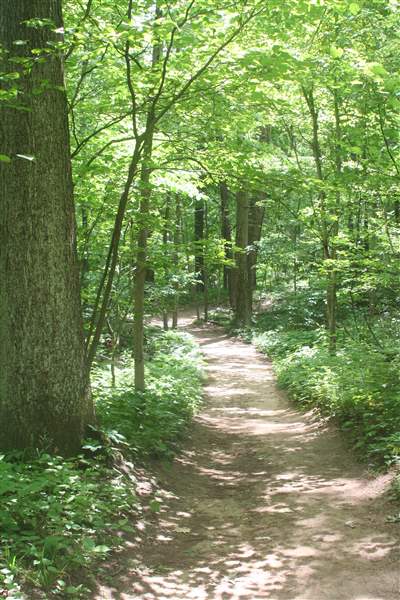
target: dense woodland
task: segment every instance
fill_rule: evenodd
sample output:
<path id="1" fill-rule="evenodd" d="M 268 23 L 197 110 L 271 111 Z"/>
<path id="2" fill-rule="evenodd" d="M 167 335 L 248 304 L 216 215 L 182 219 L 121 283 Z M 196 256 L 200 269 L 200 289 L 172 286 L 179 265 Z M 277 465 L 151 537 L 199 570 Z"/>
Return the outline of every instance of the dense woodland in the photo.
<path id="1" fill-rule="evenodd" d="M 171 0 L 2 0 L 0 12 L 1 89 L 0 170 L 0 444 L 0 530 L 0 584 L 17 598 L 22 584 L 45 588 L 58 597 L 85 597 L 85 587 L 70 581 L 68 572 L 107 555 L 115 541 L 109 531 L 116 522 L 129 528 L 129 512 L 136 501 L 126 478 L 116 485 L 109 467 L 114 451 L 133 457 L 171 455 L 201 397 L 201 358 L 191 337 L 177 329 L 182 308 L 191 307 L 199 320 L 220 322 L 273 358 L 278 379 L 300 406 L 315 407 L 341 425 L 361 457 L 372 465 L 394 465 L 400 454 L 399 308 L 400 208 L 400 78 L 399 13 L 397 0 Z M 64 496 L 70 496 L 71 511 L 61 509 Z M 153 317 L 160 317 L 163 328 L 153 326 Z M 49 523 L 38 526 L 45 513 Z"/>

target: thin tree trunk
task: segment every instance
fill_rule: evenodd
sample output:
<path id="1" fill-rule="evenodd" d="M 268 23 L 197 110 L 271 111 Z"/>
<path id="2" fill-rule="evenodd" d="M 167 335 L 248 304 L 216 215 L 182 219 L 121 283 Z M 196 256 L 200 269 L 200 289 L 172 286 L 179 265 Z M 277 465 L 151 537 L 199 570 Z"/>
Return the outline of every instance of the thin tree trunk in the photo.
<path id="1" fill-rule="evenodd" d="M 111 352 L 110 368 L 111 374 L 111 386 L 114 388 L 116 384 L 116 362 L 117 354 L 119 339 L 118 333 L 111 327 L 111 322 L 107 318 L 107 326 L 110 337 L 110 343 L 109 347 Z"/>
<path id="2" fill-rule="evenodd" d="M 253 295 L 257 285 L 257 274 L 256 269 L 258 254 L 258 249 L 257 244 L 261 238 L 262 228 L 265 212 L 265 207 L 261 203 L 264 197 L 264 193 L 263 195 L 252 196 L 250 200 L 250 205 L 248 231 L 248 246 L 251 248 L 248 253 L 248 290 L 249 298 L 248 300 L 250 312 L 252 313 L 253 301 Z"/>
<path id="3" fill-rule="evenodd" d="M 170 208 L 169 198 L 168 194 L 166 198 L 166 203 L 164 219 L 163 232 L 163 240 L 164 252 L 167 256 L 169 249 L 168 250 L 169 233 Z M 163 328 L 166 332 L 169 328 L 169 324 L 168 305 L 167 306 L 168 300 L 165 300 L 166 304 L 163 309 Z M 168 280 L 169 270 L 166 265 L 165 272 L 165 279 Z"/>
<path id="4" fill-rule="evenodd" d="M 204 302 L 204 321 L 208 323 L 209 311 L 209 274 L 208 265 L 204 257 L 203 260 L 203 271 L 202 273 L 204 285 L 204 292 L 203 296 Z M 207 241 L 209 236 L 208 217 L 208 206 L 206 201 L 204 204 L 204 210 L 205 232 L 205 238 Z"/>
<path id="5" fill-rule="evenodd" d="M 237 212 L 236 221 L 236 244 L 238 251 L 236 254 L 237 280 L 235 310 L 235 319 L 238 324 L 245 326 L 250 325 L 251 319 L 251 313 L 249 303 L 248 286 L 249 288 L 247 255 L 248 237 L 249 203 L 249 197 L 247 192 L 239 191 L 236 195 Z"/>
<path id="6" fill-rule="evenodd" d="M 221 182 L 219 186 L 221 204 L 220 202 L 221 220 L 221 236 L 224 241 L 225 260 L 232 260 L 233 256 L 232 251 L 232 240 L 231 227 L 229 217 L 229 191 L 226 182 Z M 231 269 L 228 265 L 224 265 L 223 270 L 223 289 L 230 292 L 231 287 L 230 283 L 231 283 L 230 279 Z"/>
<path id="7" fill-rule="evenodd" d="M 200 293 L 204 291 L 204 251 L 203 247 L 204 239 L 204 199 L 198 199 L 195 201 L 194 218 L 194 230 L 195 252 L 195 268 L 196 292 Z"/>
<path id="8" fill-rule="evenodd" d="M 147 267 L 147 243 L 149 234 L 148 221 L 150 205 L 151 189 L 150 184 L 152 151 L 155 128 L 155 121 L 154 104 L 147 113 L 146 126 L 146 132 L 143 151 L 143 158 L 140 181 L 139 228 L 137 243 L 137 258 L 134 287 L 134 357 L 135 389 L 140 392 L 144 392 L 145 388 L 144 332 L 145 298 L 145 287 Z M 152 65 L 154 66 L 161 60 L 161 48 L 160 44 L 154 44 L 152 54 Z M 154 25 L 162 15 L 159 7 L 156 2 L 155 20 Z M 130 3 L 130 10 L 133 4 Z"/>
<path id="9" fill-rule="evenodd" d="M 327 295 L 329 342 L 329 349 L 331 354 L 335 354 L 337 346 L 337 276 L 336 265 L 332 263 L 329 272 L 329 279 Z M 334 95 L 335 131 L 336 136 L 335 161 L 337 184 L 338 186 L 342 173 L 342 137 L 340 111 L 340 103 L 337 90 L 335 88 Z M 335 243 L 335 239 L 338 235 L 339 231 L 339 214 L 341 199 L 340 191 L 337 191 L 335 197 L 334 221 L 331 234 L 334 239 L 330 253 L 332 262 L 337 260 L 337 253 Z"/>
<path id="10" fill-rule="evenodd" d="M 59 52 L 48 53 L 44 51 L 63 38 L 59 32 L 63 26 L 61 0 L 19 0 L 3 2 L 0 13 L 0 45 L 14 58 L 30 60 L 32 50 L 41 49 L 42 61 L 36 53 L 31 69 L 24 70 L 20 63 L 3 59 L 2 70 L 21 74 L 18 83 L 20 91 L 16 104 L 22 111 L 9 105 L 2 110 L 1 144 L 2 152 L 10 157 L 11 163 L 0 162 L 0 446 L 2 450 L 43 447 L 66 454 L 74 453 L 79 449 L 86 425 L 94 420 L 94 416 L 84 364 L 84 350 L 79 287 L 79 271 L 76 248 L 74 211 L 66 96 L 64 89 L 63 66 Z M 31 19 L 49 19 L 55 24 L 55 28 L 26 26 L 25 22 Z M 36 93 L 45 80 L 46 86 L 40 94 Z M 25 40 L 25 44 L 14 44 L 18 40 Z"/>
<path id="11" fill-rule="evenodd" d="M 132 184 L 137 173 L 139 164 L 143 149 L 142 140 L 138 140 L 131 160 L 125 185 L 120 197 L 107 258 L 101 281 L 98 288 L 89 330 L 86 342 L 86 368 L 88 373 L 95 357 L 97 348 L 104 325 L 111 294 L 116 268 L 118 261 L 118 253 L 124 219 Z"/>
<path id="12" fill-rule="evenodd" d="M 140 195 L 139 216 L 138 214 L 139 228 L 137 243 L 137 257 L 134 281 L 134 338 L 135 390 L 143 392 L 145 388 L 144 334 L 145 292 L 147 254 L 148 228 L 148 219 L 151 193 L 150 182 L 151 169 L 150 164 L 152 149 L 154 130 L 149 122 L 147 128 L 148 133 L 148 137 L 145 143 L 140 181 L 141 190 Z"/>
<path id="13" fill-rule="evenodd" d="M 326 195 L 324 190 L 319 193 L 321 216 L 321 221 L 320 225 L 323 256 L 328 263 L 329 274 L 326 289 L 326 328 L 328 333 L 329 343 L 329 349 L 333 355 L 336 351 L 336 327 L 337 305 L 337 280 L 335 268 L 330 262 L 336 260 L 336 252 L 331 239 L 335 234 L 335 228 L 330 228 L 326 204 Z M 318 112 L 315 104 L 313 90 L 308 90 L 303 89 L 304 96 L 306 100 L 311 118 L 312 123 L 313 141 L 313 155 L 318 179 L 322 182 L 325 180 L 323 170 L 321 148 L 319 138 L 319 133 Z M 335 154 L 336 170 L 339 174 L 342 166 L 337 163 L 340 161 L 340 138 L 338 138 Z M 337 112 L 337 103 L 335 99 L 335 108 L 336 136 L 340 135 L 340 126 L 339 115 Z M 333 216 L 337 218 L 337 213 Z"/>
<path id="14" fill-rule="evenodd" d="M 176 195 L 175 216 L 174 241 L 174 248 L 173 261 L 176 278 L 178 274 L 179 264 L 179 246 L 181 242 L 181 203 L 179 195 Z M 179 285 L 176 283 L 175 288 L 174 302 L 172 318 L 172 328 L 176 329 L 178 325 L 179 292 Z"/>

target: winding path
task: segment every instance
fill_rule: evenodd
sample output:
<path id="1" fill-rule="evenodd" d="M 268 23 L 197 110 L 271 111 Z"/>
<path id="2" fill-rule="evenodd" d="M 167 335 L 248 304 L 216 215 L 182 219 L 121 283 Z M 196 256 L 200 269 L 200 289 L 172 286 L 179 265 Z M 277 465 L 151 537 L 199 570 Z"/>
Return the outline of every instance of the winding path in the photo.
<path id="1" fill-rule="evenodd" d="M 386 504 L 387 477 L 373 478 L 355 460 L 336 431 L 322 424 L 310 414 L 305 415 L 294 409 L 277 389 L 270 363 L 251 346 L 229 338 L 218 328 L 189 326 L 189 330 L 199 339 L 207 362 L 206 407 L 195 422 L 190 439 L 183 454 L 159 474 L 166 488 L 172 491 L 158 522 L 157 539 L 141 547 L 142 556 L 138 556 L 134 547 L 123 573 L 114 578 L 113 585 L 103 586 L 96 598 L 121 600 L 400 600 L 400 554 L 398 540 L 400 526 L 385 522 L 387 512 L 394 509 Z"/>

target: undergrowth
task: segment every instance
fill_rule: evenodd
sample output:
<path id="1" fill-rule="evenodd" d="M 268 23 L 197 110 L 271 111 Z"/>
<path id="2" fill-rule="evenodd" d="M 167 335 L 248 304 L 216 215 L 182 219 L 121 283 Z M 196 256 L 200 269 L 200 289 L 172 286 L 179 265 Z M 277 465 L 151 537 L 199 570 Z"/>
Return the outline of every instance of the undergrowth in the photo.
<path id="1" fill-rule="evenodd" d="M 83 455 L 69 460 L 42 453 L 33 459 L 22 461 L 22 456 L 2 457 L 0 464 L 0 528 L 1 532 L 0 551 L 0 586 L 6 598 L 28 598 L 35 588 L 46 590 L 46 597 L 64 597 L 79 598 L 88 591 L 83 584 L 73 585 L 69 575 L 75 570 L 89 567 L 100 558 L 105 558 L 111 549 L 121 544 L 116 531 L 127 530 L 129 526 L 129 515 L 136 507 L 136 499 L 132 484 L 128 477 L 109 468 L 103 460 L 86 459 Z M 21 584 L 31 590 L 27 596 L 21 592 Z"/>
<path id="2" fill-rule="evenodd" d="M 275 297 L 270 309 L 256 317 L 252 327 L 244 330 L 230 330 L 253 344 L 272 359 L 279 385 L 287 390 L 298 405 L 306 409 L 316 406 L 323 415 L 333 418 L 340 428 L 345 431 L 362 458 L 374 465 L 385 464 L 389 466 L 400 463 L 400 381 L 399 377 L 400 357 L 400 328 L 398 320 L 387 315 L 372 322 L 353 322 L 349 315 L 342 315 L 338 338 L 338 349 L 336 355 L 329 354 L 327 338 L 321 317 L 322 296 L 318 293 L 313 294 L 306 290 L 295 295 L 288 293 Z M 230 314 L 224 309 L 212 314 L 213 320 L 229 328 Z"/>
<path id="3" fill-rule="evenodd" d="M 144 395 L 133 391 L 134 377 L 131 365 L 132 360 L 128 354 L 121 355 L 117 372 L 117 382 L 115 387 L 110 386 L 108 369 L 102 367 L 97 369 L 93 378 L 93 391 L 96 401 L 97 413 L 103 429 L 109 433 L 118 432 L 136 455 L 170 455 L 175 451 L 194 412 L 199 405 L 202 391 L 200 366 L 201 362 L 198 348 L 190 335 L 172 330 L 164 333 L 156 330 L 150 338 L 146 348 L 152 359 L 147 363 L 146 372 L 147 389 Z"/>
<path id="4" fill-rule="evenodd" d="M 0 597 L 29 600 L 34 597 L 75 599 L 88 597 L 89 589 L 80 583 L 93 565 L 123 544 L 121 532 L 130 531 L 133 515 L 142 509 L 135 494 L 134 476 L 119 467 L 115 457 L 124 454 L 128 460 L 140 461 L 149 455 L 169 457 L 176 451 L 192 415 L 199 404 L 201 396 L 201 363 L 197 346 L 189 335 L 172 331 L 151 330 L 147 332 L 148 374 L 148 388 L 144 394 L 134 393 L 132 359 L 126 354 L 119 358 L 115 387 L 111 387 L 108 363 L 104 362 L 96 367 L 93 378 L 93 394 L 96 402 L 100 431 L 94 429 L 82 448 L 82 453 L 68 460 L 42 452 L 29 455 L 13 454 L 0 456 Z M 83 577 L 75 577 L 78 570 Z"/>

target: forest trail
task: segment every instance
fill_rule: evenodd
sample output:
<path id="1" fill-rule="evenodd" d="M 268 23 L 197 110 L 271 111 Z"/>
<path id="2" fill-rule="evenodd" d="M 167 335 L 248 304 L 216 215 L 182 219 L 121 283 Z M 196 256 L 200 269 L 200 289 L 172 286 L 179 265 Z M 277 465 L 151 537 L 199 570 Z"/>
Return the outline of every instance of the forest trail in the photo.
<path id="1" fill-rule="evenodd" d="M 162 482 L 172 493 L 159 517 L 158 539 L 148 540 L 148 545 L 130 548 L 130 566 L 114 577 L 113 584 L 101 587 L 96 599 L 141 600 L 398 600 L 400 596 L 400 557 L 398 541 L 399 526 L 385 521 L 388 508 L 386 499 L 387 477 L 371 478 L 346 447 L 342 438 L 333 428 L 325 426 L 311 414 L 305 415 L 294 409 L 277 389 L 270 363 L 251 346 L 230 338 L 218 327 L 188 325 L 187 329 L 199 340 L 207 363 L 206 405 L 195 421 L 190 439 L 181 455 L 159 474 Z"/>

